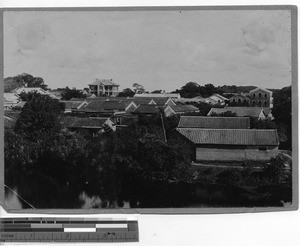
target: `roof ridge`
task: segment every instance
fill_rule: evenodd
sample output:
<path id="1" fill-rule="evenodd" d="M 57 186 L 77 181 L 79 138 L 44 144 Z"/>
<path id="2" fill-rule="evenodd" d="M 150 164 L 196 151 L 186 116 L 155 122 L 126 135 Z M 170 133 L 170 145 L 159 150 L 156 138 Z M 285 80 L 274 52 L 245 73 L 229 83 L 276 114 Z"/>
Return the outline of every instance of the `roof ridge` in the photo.
<path id="1" fill-rule="evenodd" d="M 219 130 L 235 131 L 277 131 L 277 129 L 252 129 L 254 128 L 250 129 L 236 129 L 220 128 L 210 128 L 194 127 L 177 127 L 176 129 L 193 130 L 214 130 L 221 131 Z"/>

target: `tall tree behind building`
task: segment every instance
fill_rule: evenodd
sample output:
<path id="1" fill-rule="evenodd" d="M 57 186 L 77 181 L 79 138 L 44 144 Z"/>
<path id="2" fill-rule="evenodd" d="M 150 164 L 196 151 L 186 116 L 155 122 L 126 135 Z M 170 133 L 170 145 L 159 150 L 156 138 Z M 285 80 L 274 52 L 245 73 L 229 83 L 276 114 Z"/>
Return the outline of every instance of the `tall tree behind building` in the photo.
<path id="1" fill-rule="evenodd" d="M 292 146 L 292 110 L 291 112 L 292 107 L 291 100 L 292 100 L 291 91 L 291 86 L 287 87 L 285 87 L 280 90 L 275 92 L 274 95 L 274 103 L 272 113 L 274 117 L 276 122 L 280 140 L 280 147 L 284 149 L 288 149 L 291 150 Z"/>
<path id="2" fill-rule="evenodd" d="M 21 87 L 39 87 L 45 90 L 47 90 L 48 87 L 44 82 L 43 78 L 39 77 L 35 77 L 29 74 L 25 73 L 12 77 L 8 77 L 4 79 L 4 92 L 10 92 L 15 89 Z"/>

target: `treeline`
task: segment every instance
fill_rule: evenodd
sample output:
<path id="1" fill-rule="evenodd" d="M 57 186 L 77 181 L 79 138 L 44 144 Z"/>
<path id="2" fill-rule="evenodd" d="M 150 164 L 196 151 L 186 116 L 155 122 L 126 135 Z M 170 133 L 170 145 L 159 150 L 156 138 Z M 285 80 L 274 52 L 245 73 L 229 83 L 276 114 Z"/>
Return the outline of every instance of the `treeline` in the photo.
<path id="1" fill-rule="evenodd" d="M 280 143 L 279 147 L 283 149 L 292 150 L 292 101 L 291 86 L 287 87 L 285 87 L 280 90 L 276 91 L 273 95 L 274 99 L 274 103 L 272 113 L 275 119 L 276 127 L 278 131 Z M 295 118 L 294 121 L 296 120 Z"/>
<path id="2" fill-rule="evenodd" d="M 49 87 L 45 84 L 43 78 L 39 77 L 35 77 L 29 74 L 25 73 L 12 77 L 8 77 L 4 79 L 4 92 L 10 92 L 15 89 L 21 87 L 37 87 L 41 88 L 45 90 Z"/>

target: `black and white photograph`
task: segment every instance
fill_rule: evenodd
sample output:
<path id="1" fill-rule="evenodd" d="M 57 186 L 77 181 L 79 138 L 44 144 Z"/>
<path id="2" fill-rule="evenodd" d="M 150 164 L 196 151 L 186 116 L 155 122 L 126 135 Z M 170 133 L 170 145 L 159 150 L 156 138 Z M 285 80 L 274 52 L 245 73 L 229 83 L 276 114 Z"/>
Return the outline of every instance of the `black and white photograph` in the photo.
<path id="1" fill-rule="evenodd" d="M 3 53 L 4 147 L 4 169 L 5 205 L 7 209 L 151 209 L 178 208 L 182 209 L 201 208 L 287 208 L 293 205 L 293 160 L 295 136 L 292 122 L 297 121 L 292 111 L 292 87 L 298 82 L 293 79 L 292 12 L 290 8 L 282 6 L 277 8 L 179 8 L 65 9 L 16 9 L 3 11 Z"/>

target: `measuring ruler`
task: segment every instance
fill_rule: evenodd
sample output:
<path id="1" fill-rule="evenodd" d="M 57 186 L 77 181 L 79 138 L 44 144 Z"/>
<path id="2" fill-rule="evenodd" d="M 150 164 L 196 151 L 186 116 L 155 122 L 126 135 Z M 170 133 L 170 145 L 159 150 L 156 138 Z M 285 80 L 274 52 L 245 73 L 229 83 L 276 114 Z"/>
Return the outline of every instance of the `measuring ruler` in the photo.
<path id="1" fill-rule="evenodd" d="M 63 218 L 34 217 L 30 218 L 4 218 L 0 219 L 0 242 L 139 242 L 138 225 L 137 220 L 121 219 L 112 218 L 114 219 L 80 218 Z"/>

